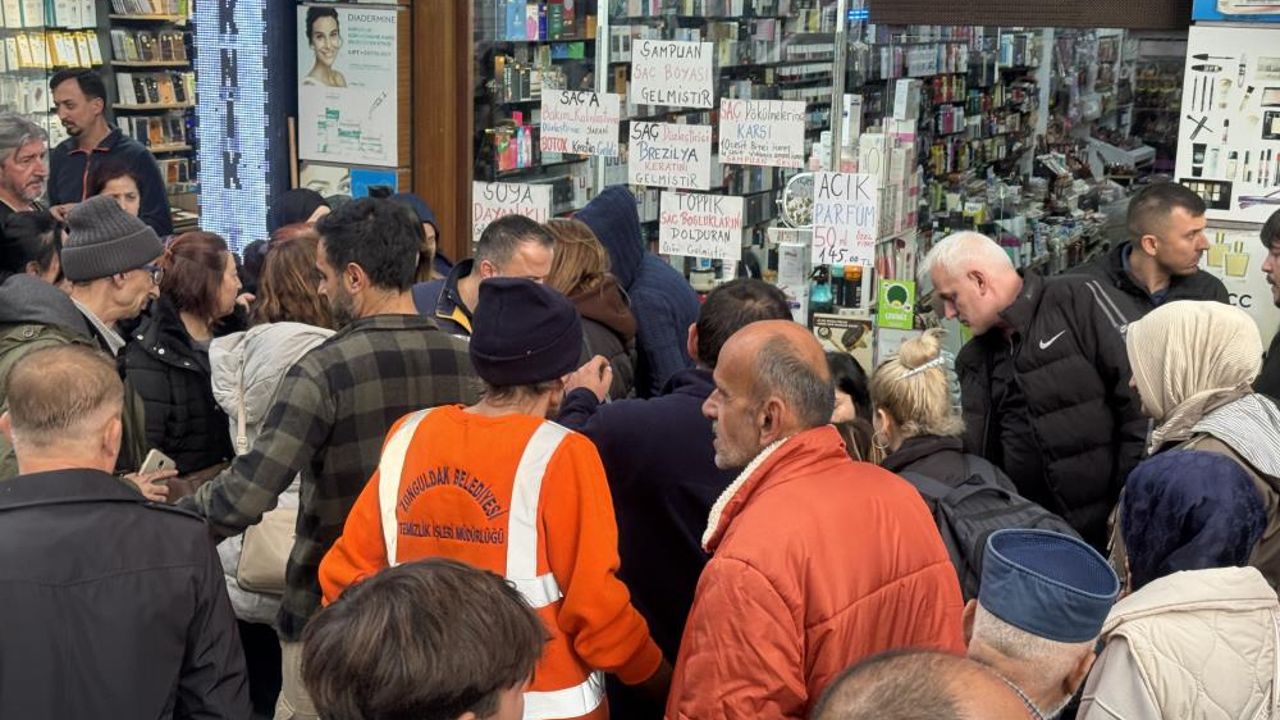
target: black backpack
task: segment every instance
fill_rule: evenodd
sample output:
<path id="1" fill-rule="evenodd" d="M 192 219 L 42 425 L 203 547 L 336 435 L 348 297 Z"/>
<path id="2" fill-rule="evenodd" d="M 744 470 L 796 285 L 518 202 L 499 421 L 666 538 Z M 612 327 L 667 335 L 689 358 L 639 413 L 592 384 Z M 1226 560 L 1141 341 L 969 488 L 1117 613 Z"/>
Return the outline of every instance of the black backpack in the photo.
<path id="1" fill-rule="evenodd" d="M 910 471 L 899 473 L 936 507 L 934 514 L 936 523 L 957 573 L 965 601 L 977 597 L 982 574 L 982 561 L 988 537 L 996 531 L 1011 528 L 1048 530 L 1079 538 L 1079 534 L 1063 519 L 1017 493 L 1005 475 L 987 460 L 973 455 L 965 455 L 965 469 L 969 476 L 965 482 L 953 488 L 935 479 Z"/>

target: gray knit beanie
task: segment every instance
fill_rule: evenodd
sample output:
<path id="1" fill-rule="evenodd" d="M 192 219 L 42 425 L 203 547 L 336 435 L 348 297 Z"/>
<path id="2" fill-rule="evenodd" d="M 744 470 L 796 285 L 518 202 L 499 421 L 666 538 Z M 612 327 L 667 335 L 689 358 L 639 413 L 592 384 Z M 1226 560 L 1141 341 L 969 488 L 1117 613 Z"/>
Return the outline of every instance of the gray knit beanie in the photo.
<path id="1" fill-rule="evenodd" d="M 61 253 L 61 261 L 64 275 L 73 282 L 86 282 L 137 269 L 153 261 L 164 253 L 163 245 L 154 230 L 139 219 L 122 210 L 112 197 L 96 196 L 77 205 L 67 216 L 68 237 Z"/>

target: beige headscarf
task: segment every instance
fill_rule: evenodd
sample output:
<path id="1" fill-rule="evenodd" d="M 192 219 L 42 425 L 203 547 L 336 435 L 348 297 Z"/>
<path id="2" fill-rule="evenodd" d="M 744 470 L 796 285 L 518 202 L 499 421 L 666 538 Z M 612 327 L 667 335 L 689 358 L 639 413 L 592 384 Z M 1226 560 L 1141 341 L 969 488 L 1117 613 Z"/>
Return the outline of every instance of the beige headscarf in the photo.
<path id="1" fill-rule="evenodd" d="M 1176 301 L 1161 306 L 1127 327 L 1126 344 L 1135 382 L 1145 411 L 1155 420 L 1157 427 L 1152 436 L 1150 448 L 1153 452 L 1165 443 L 1190 438 L 1192 426 L 1209 412 L 1252 391 L 1250 386 L 1260 372 L 1263 348 L 1257 324 L 1241 309 L 1214 301 Z"/>

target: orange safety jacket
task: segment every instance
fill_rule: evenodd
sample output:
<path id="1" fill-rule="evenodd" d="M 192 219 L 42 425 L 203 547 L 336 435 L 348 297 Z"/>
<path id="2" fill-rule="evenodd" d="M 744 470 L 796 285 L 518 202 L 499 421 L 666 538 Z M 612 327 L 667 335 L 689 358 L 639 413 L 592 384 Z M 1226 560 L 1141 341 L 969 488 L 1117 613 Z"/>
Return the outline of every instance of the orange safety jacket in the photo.
<path id="1" fill-rule="evenodd" d="M 602 464 L 591 441 L 554 423 L 526 415 L 487 417 L 452 406 L 417 412 L 401 419 L 387 437 L 379 467 L 351 510 L 343 532 L 321 563 L 319 574 L 326 604 L 335 600 L 345 588 L 387 566 L 428 557 L 450 557 L 506 576 L 543 619 L 551 637 L 525 696 L 525 720 L 607 716 L 602 671 L 613 672 L 625 683 L 637 684 L 651 677 L 661 663 L 662 655 L 616 574 L 619 564 L 615 518 Z"/>

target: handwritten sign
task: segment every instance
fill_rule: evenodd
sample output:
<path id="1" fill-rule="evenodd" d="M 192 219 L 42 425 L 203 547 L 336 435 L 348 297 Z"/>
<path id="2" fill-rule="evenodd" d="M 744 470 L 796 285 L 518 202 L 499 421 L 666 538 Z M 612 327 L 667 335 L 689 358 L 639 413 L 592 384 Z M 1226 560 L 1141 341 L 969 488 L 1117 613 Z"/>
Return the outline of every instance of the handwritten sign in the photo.
<path id="1" fill-rule="evenodd" d="M 617 157 L 619 152 L 620 96 L 616 94 L 546 90 L 542 94 L 541 113 L 541 134 L 540 147 L 543 152 L 554 152 Z"/>
<path id="2" fill-rule="evenodd" d="M 638 39 L 633 46 L 633 59 L 631 85 L 631 100 L 637 104 L 703 108 L 713 108 L 714 82 L 712 66 L 713 44 L 708 42 L 664 41 L 660 40 Z"/>
<path id="3" fill-rule="evenodd" d="M 522 215 L 544 224 L 551 217 L 552 201 L 551 187 L 547 185 L 473 182 L 473 204 L 472 241 L 477 243 L 486 226 L 505 215 Z"/>
<path id="4" fill-rule="evenodd" d="M 806 104 L 802 101 L 760 100 L 746 100 L 722 98 L 720 102 L 720 122 L 719 153 L 721 162 L 748 165 L 800 168 L 804 163 L 804 152 Z"/>
<path id="5" fill-rule="evenodd" d="M 668 192 L 664 191 L 661 196 L 659 235 L 659 251 L 665 254 L 713 258 L 729 261 L 741 261 L 743 244 L 743 199 L 739 197 Z"/>
<path id="6" fill-rule="evenodd" d="M 706 190 L 710 188 L 712 127 L 708 126 L 641 122 L 632 122 L 631 126 L 628 163 L 628 183 L 636 185 Z"/>
<path id="7" fill-rule="evenodd" d="M 822 172 L 815 174 L 813 215 L 814 223 L 814 235 L 811 259 L 814 264 L 855 264 L 870 266 L 875 265 L 875 245 L 878 234 L 878 209 L 879 192 L 874 178 L 870 175 Z"/>

